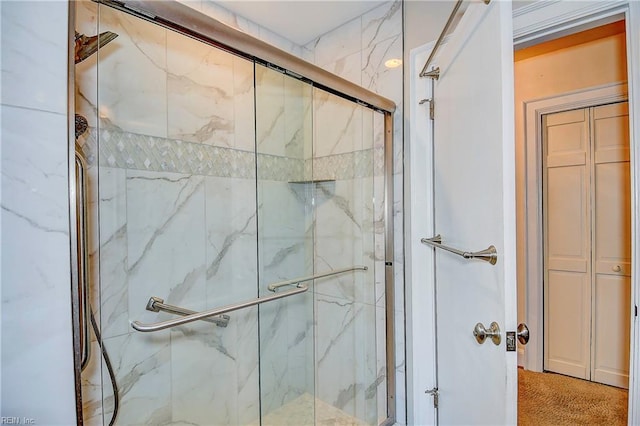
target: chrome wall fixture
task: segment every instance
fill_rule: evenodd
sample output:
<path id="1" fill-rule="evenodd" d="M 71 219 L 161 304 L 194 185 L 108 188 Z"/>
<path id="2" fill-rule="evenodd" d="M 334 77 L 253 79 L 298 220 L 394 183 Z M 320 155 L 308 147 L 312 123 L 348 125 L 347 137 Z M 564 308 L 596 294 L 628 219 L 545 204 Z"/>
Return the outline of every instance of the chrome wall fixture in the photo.
<path id="1" fill-rule="evenodd" d="M 486 261 L 493 265 L 497 264 L 497 250 L 492 244 L 486 249 L 475 252 L 464 251 L 449 247 L 442 244 L 442 236 L 439 234 L 434 237 L 421 239 L 421 243 L 456 254 L 466 259 L 477 259 Z"/>
<path id="2" fill-rule="evenodd" d="M 329 271 L 329 272 L 299 278 L 270 284 L 267 289 L 273 292 L 277 291 L 277 288 L 290 285 L 299 284 L 303 282 L 310 281 L 317 279 L 331 276 L 348 272 L 360 270 L 364 271 L 369 270 L 367 266 L 357 265 L 352 267 Z"/>

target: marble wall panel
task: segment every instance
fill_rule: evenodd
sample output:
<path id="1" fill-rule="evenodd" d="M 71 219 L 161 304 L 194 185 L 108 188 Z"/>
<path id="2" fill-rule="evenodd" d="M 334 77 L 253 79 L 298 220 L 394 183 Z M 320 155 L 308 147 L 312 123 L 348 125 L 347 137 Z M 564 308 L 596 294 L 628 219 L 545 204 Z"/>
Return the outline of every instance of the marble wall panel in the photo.
<path id="1" fill-rule="evenodd" d="M 94 310 L 100 308 L 96 315 L 100 322 L 102 337 L 106 338 L 131 332 L 129 322 L 128 274 L 127 225 L 126 171 L 121 169 L 99 167 L 100 182 L 98 198 L 99 202 L 98 209 L 100 214 L 99 227 L 100 249 L 99 280 L 91 282 L 94 292 L 97 287 L 101 298 L 93 303 Z"/>
<path id="2" fill-rule="evenodd" d="M 401 58 L 402 46 L 402 34 L 396 34 L 396 35 L 378 43 L 364 50 L 362 54 L 362 82 L 363 86 L 374 92 L 382 95 L 394 101 L 400 109 L 402 105 L 402 67 L 393 68 L 389 68 L 384 65 L 387 60 Z"/>
<path id="3" fill-rule="evenodd" d="M 314 292 L 371 304 L 375 302 L 374 266 L 373 249 L 373 187 L 371 177 L 344 181 L 338 181 L 319 184 L 316 198 L 315 263 L 316 273 L 358 265 L 368 266 L 368 271 L 357 271 L 332 277 L 323 278 L 315 281 Z"/>
<path id="4" fill-rule="evenodd" d="M 285 139 L 285 76 L 281 73 L 267 68 L 261 65 L 256 65 L 255 69 L 256 73 L 255 77 L 256 85 L 256 124 L 257 152 L 261 154 L 267 154 L 281 156 L 286 156 Z"/>
<path id="5" fill-rule="evenodd" d="M 363 51 L 384 40 L 397 36 L 402 30 L 402 2 L 399 0 L 393 0 L 385 3 L 361 16 L 362 24 L 362 45 L 361 47 Z"/>
<path id="6" fill-rule="evenodd" d="M 240 357 L 245 356 L 237 352 L 237 321 L 233 320 L 224 328 L 205 322 L 191 323 L 171 329 L 171 393 L 172 421 L 190 424 L 238 424 L 238 388 L 236 366 Z"/>
<path id="7" fill-rule="evenodd" d="M 2 50 L 0 54 L 2 66 L 2 104 L 61 114 L 67 114 L 67 94 L 66 90 L 67 74 L 67 42 L 66 35 L 67 31 L 68 11 L 65 4 L 49 2 L 10 2 L 3 5 L 1 17 L 2 39 Z"/>
<path id="8" fill-rule="evenodd" d="M 362 51 L 358 51 L 347 56 L 338 59 L 323 66 L 324 69 L 333 73 L 351 82 L 361 86 L 363 77 L 362 72 Z"/>
<path id="9" fill-rule="evenodd" d="M 304 383 L 300 383 L 288 366 L 289 352 L 296 346 L 296 334 L 291 334 L 289 324 L 291 320 L 289 313 L 290 307 L 298 303 L 303 303 L 309 299 L 302 295 L 271 302 L 260 307 L 260 374 L 262 415 L 268 414 L 303 393 L 305 389 Z M 312 315 L 312 305 L 309 305 L 308 316 Z M 306 321 L 303 316 L 297 321 Z M 303 340 L 306 335 L 302 335 Z"/>
<path id="10" fill-rule="evenodd" d="M 302 160 L 306 159 L 304 151 L 308 152 L 312 146 L 312 86 L 296 79 L 289 77 L 284 77 L 284 100 L 285 122 L 285 133 L 284 137 L 285 153 L 287 157 Z"/>
<path id="11" fill-rule="evenodd" d="M 94 340 L 91 344 L 90 350 L 92 355 L 82 374 L 81 380 L 82 392 L 82 400 L 83 420 L 84 424 L 92 426 L 103 425 L 103 393 L 102 372 L 101 368 L 102 358 L 100 354 L 100 348 L 98 342 Z"/>
<path id="12" fill-rule="evenodd" d="M 167 87 L 167 115 L 166 120 L 168 138 L 228 147 L 235 147 L 235 107 L 234 55 L 172 31 L 168 31 L 166 37 L 167 63 L 166 81 Z"/>
<path id="13" fill-rule="evenodd" d="M 74 373 L 71 328 L 71 314 L 69 303 L 71 296 L 70 266 L 67 147 L 65 143 L 67 132 L 67 120 L 64 114 L 3 105 L 0 112 L 2 117 L 1 184 L 1 220 L 2 246 L 1 271 L 2 295 L 1 316 L 2 416 L 29 416 L 42 423 L 67 424 L 75 422 Z M 49 45 L 43 42 L 47 30 L 66 32 L 66 20 L 46 5 L 23 5 L 16 3 L 2 3 L 2 41 L 16 37 L 15 43 L 20 43 L 33 38 L 41 40 L 29 52 L 23 52 L 24 60 L 42 50 L 45 55 Z M 17 22 L 28 23 L 31 12 L 41 16 L 50 12 L 62 20 L 64 29 L 54 25 L 41 28 L 20 28 L 18 34 L 6 34 L 4 24 L 9 16 Z M 4 62 L 5 54 L 3 45 L 3 88 L 15 78 L 8 78 L 5 70 L 12 65 Z M 47 84 L 55 85 L 59 83 L 47 78 Z M 12 63 L 18 59 L 8 59 Z"/>
<path id="14" fill-rule="evenodd" d="M 375 328 L 371 326 L 375 321 L 375 306 L 348 301 L 330 296 L 316 295 L 317 328 L 316 341 L 316 397 L 369 424 L 377 424 L 377 397 L 376 392 L 378 375 L 376 368 Z"/>
<path id="15" fill-rule="evenodd" d="M 258 313 L 259 307 L 253 307 L 238 311 L 233 315 L 233 320 L 236 324 L 236 341 L 238 357 L 235 369 L 237 380 L 237 392 L 238 424 L 245 425 L 256 421 L 260 416 L 260 376 L 259 359 L 260 355 L 259 346 L 259 330 Z"/>
<path id="16" fill-rule="evenodd" d="M 161 332 L 151 333 L 133 333 L 106 339 L 105 344 L 116 371 L 116 379 L 119 387 L 120 403 L 117 424 L 166 424 L 171 422 L 171 371 L 172 367 L 171 358 L 170 331 L 166 330 Z M 103 375 L 105 418 L 109 420 L 113 407 L 113 398 L 108 377 Z"/>
<path id="17" fill-rule="evenodd" d="M 81 2 L 78 9 L 82 14 L 82 21 L 98 21 L 98 32 L 111 31 L 120 36 L 103 48 L 78 70 L 76 81 L 82 102 L 78 106 L 78 112 L 90 120 L 90 125 L 95 125 L 93 117 L 98 114 L 102 127 L 149 135 L 163 137 L 167 137 L 167 41 L 167 30 L 157 25 L 105 6 L 99 6 L 99 21 L 96 15 L 97 9 L 88 2 Z M 98 73 L 94 72 L 94 67 L 98 67 Z M 99 73 L 101 79 L 96 80 Z"/>
<path id="18" fill-rule="evenodd" d="M 257 234 L 256 193 L 255 181 L 245 179 L 205 177 L 205 186 L 206 246 L 206 289 L 207 307 L 216 307 L 251 299 L 257 297 L 258 291 L 257 254 L 258 246 Z"/>
<path id="19" fill-rule="evenodd" d="M 233 62 L 234 96 L 233 95 L 235 121 L 234 128 L 235 148 L 239 150 L 254 152 L 256 151 L 256 144 L 254 96 L 254 63 L 234 55 Z"/>
<path id="20" fill-rule="evenodd" d="M 361 50 L 362 37 L 361 18 L 356 18 L 333 30 L 319 37 L 306 45 L 306 47 L 314 52 L 315 64 L 321 66 L 334 62 L 338 59 L 348 56 Z"/>
<path id="21" fill-rule="evenodd" d="M 363 108 L 357 104 L 319 89 L 314 89 L 314 157 L 320 157 L 362 150 L 362 120 Z"/>
<path id="22" fill-rule="evenodd" d="M 203 309 L 206 297 L 205 286 L 205 226 L 204 177 L 168 173 L 129 171 L 127 173 L 127 213 L 129 296 L 129 316 L 144 322 L 154 322 L 166 318 L 168 314 L 157 314 L 145 310 L 148 299 L 152 296 L 160 297 L 168 303 L 197 310 Z"/>

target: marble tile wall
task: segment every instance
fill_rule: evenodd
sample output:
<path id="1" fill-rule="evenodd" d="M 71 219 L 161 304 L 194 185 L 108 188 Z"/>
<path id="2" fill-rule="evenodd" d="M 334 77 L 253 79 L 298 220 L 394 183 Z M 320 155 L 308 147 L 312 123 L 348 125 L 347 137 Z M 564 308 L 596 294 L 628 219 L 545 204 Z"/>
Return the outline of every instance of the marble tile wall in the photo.
<path id="1" fill-rule="evenodd" d="M 23 423 L 25 416 L 37 424 L 72 424 L 76 423 L 71 312 L 69 303 L 71 299 L 68 167 L 67 93 L 68 7 L 66 2 L 0 2 L 1 76 L 0 120 L 2 137 L 0 141 L 0 241 L 1 265 L 0 282 L 1 302 L 0 357 L 1 383 L 0 414 L 4 419 L 16 416 Z"/>

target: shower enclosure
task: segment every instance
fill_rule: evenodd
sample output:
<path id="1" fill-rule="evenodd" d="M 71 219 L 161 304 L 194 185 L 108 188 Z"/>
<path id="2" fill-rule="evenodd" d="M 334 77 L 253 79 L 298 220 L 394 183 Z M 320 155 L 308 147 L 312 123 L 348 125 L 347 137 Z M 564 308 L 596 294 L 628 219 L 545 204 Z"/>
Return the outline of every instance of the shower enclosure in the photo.
<path id="1" fill-rule="evenodd" d="M 387 308 L 392 300 L 390 230 L 387 221 L 391 123 L 390 111 L 340 91 L 344 82 L 336 78 L 336 88 L 312 79 L 218 39 L 203 36 L 202 22 L 213 21 L 182 5 L 156 1 L 154 8 L 168 8 L 167 16 L 124 10 L 121 4 L 76 2 L 76 30 L 86 35 L 112 31 L 119 36 L 76 67 L 76 111 L 87 119 L 89 129 L 77 139 L 89 179 L 86 198 L 89 295 L 102 337 L 90 334 L 90 357 L 81 377 L 84 424 L 109 424 L 118 404 L 115 424 L 282 425 L 344 424 L 371 425 L 393 423 L 393 316 Z M 140 332 L 131 325 L 178 320 L 188 314 L 248 302 L 250 306 L 154 331 Z M 109 353 L 118 390 L 115 396 L 100 345 Z M 190 28 L 194 16 L 202 21 Z"/>

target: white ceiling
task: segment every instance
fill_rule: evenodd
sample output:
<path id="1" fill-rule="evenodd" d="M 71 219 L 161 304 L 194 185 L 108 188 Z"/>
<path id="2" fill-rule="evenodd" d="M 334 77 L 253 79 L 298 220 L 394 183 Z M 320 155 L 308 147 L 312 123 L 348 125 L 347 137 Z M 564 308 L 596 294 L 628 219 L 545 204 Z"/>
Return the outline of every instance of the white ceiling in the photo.
<path id="1" fill-rule="evenodd" d="M 316 0 L 224 0 L 216 2 L 221 6 L 264 27 L 277 34 L 300 45 L 304 45 L 321 35 L 373 9 L 386 1 L 358 0 L 332 0 L 326 1 Z"/>

